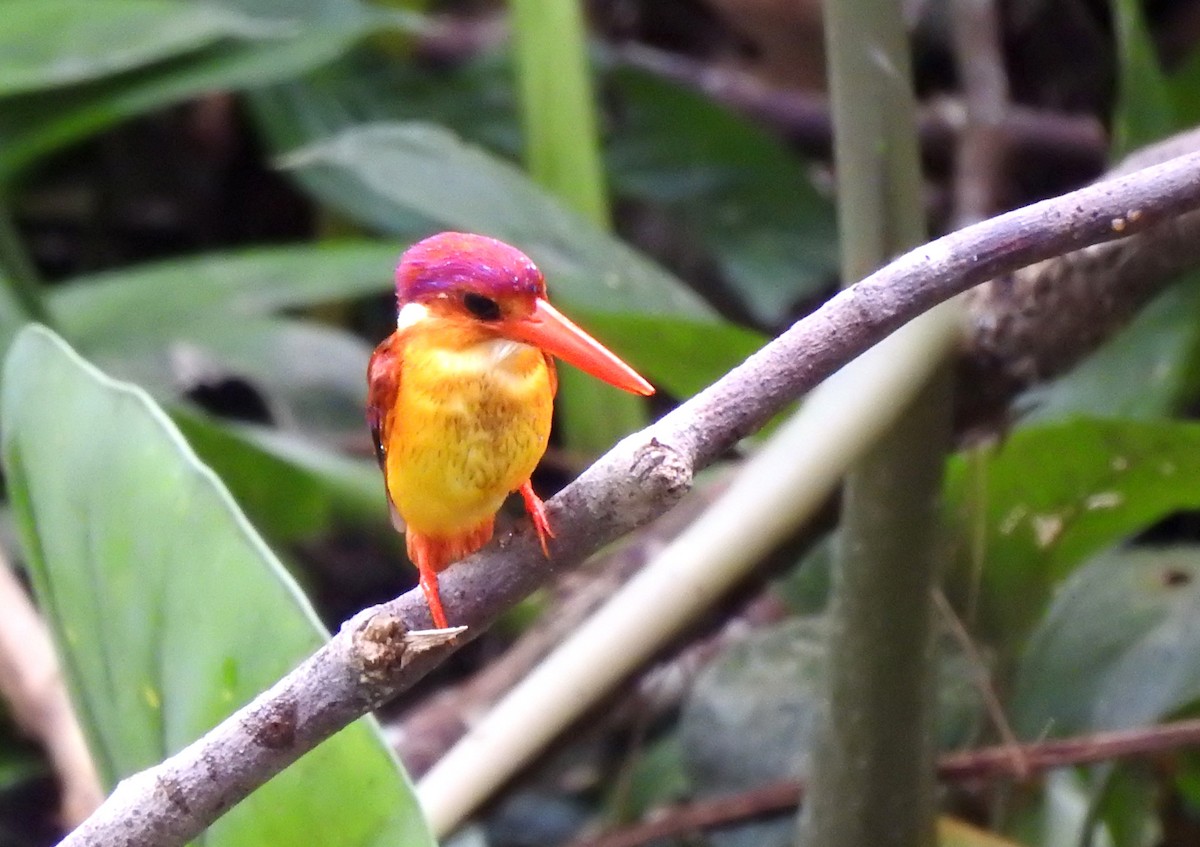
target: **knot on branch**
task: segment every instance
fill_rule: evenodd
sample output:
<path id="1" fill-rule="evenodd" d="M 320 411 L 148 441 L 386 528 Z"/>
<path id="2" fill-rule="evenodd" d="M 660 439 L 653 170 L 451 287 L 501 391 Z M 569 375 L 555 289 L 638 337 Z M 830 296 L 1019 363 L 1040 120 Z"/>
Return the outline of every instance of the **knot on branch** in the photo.
<path id="1" fill-rule="evenodd" d="M 290 696 L 283 696 L 264 702 L 244 718 L 244 725 L 253 740 L 262 747 L 272 750 L 280 750 L 292 747 L 296 739 L 298 708 L 295 698 Z"/>
<path id="2" fill-rule="evenodd" d="M 664 499 L 671 503 L 678 501 L 691 489 L 693 478 L 693 464 L 680 450 L 656 437 L 652 437 L 636 449 L 633 460 L 632 472 L 639 485 L 655 499 L 661 503 Z"/>
<path id="3" fill-rule="evenodd" d="M 352 633 L 352 660 L 364 682 L 383 680 L 403 669 L 420 654 L 451 644 L 466 627 L 458 627 L 442 630 L 410 630 L 399 615 L 385 606 L 368 611 Z"/>

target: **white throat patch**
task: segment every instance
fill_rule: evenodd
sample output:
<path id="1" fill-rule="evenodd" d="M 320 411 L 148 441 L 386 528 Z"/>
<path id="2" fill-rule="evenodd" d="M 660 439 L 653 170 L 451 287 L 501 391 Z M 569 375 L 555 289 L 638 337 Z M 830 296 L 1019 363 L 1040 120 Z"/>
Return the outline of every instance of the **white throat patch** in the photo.
<path id="1" fill-rule="evenodd" d="M 427 307 L 420 303 L 414 302 L 406 303 L 398 312 L 397 317 L 397 330 L 404 330 L 428 318 L 429 316 L 429 311 Z"/>

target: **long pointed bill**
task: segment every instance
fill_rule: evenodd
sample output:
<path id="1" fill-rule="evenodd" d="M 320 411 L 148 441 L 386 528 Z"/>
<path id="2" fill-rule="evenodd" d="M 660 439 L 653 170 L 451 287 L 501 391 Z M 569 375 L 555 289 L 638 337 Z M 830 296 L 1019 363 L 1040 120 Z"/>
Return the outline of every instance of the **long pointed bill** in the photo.
<path id="1" fill-rule="evenodd" d="M 655 389 L 633 369 L 563 315 L 545 300 L 538 297 L 533 314 L 504 324 L 503 331 L 506 336 L 534 345 L 554 355 L 594 376 L 626 391 L 645 396 L 653 394 Z"/>

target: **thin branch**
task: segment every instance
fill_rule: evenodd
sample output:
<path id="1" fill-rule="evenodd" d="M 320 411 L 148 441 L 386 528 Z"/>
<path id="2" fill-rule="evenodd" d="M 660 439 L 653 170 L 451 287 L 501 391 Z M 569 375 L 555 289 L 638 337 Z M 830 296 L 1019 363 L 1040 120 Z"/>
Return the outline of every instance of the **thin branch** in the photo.
<path id="1" fill-rule="evenodd" d="M 950 6 L 957 66 L 962 82 L 966 119 L 957 150 L 955 175 L 956 219 L 960 226 L 981 220 L 1000 209 L 1001 187 L 1006 183 L 1009 141 L 1004 134 L 1003 125 L 1010 108 L 1008 82 L 1001 45 L 1001 28 L 995 3 L 991 0 L 956 0 Z"/>
<path id="2" fill-rule="evenodd" d="M 817 92 L 773 86 L 748 73 L 723 65 L 712 64 L 638 44 L 610 48 L 612 57 L 617 63 L 647 71 L 698 91 L 780 132 L 808 155 L 827 155 L 831 147 L 832 127 L 828 98 Z M 1102 125 L 1093 116 L 1065 114 L 1015 105 L 1006 111 L 999 125 L 1000 134 L 1018 155 L 1050 159 L 1066 165 L 1072 172 L 1095 173 L 1102 169 L 1107 151 L 1107 137 Z M 967 119 L 962 101 L 943 98 L 919 111 L 918 132 L 924 154 L 944 160 L 950 156 Z"/>
<path id="3" fill-rule="evenodd" d="M 945 755 L 939 759 L 937 771 L 942 782 L 965 783 L 1002 779 L 1026 781 L 1055 768 L 1099 763 L 1122 758 L 1146 757 L 1200 745 L 1200 720 L 1189 720 L 1149 727 L 1018 745 L 1015 756 L 1012 748 L 1006 744 Z M 576 840 L 569 847 L 640 847 L 651 842 L 694 833 L 705 829 L 733 824 L 764 815 L 787 812 L 797 807 L 803 797 L 804 784 L 798 781 L 781 781 L 734 794 L 723 795 L 649 812 L 646 821 L 590 838 Z"/>
<path id="4" fill-rule="evenodd" d="M 934 603 L 940 616 L 974 672 L 975 685 L 991 721 L 1005 748 L 1009 750 L 1014 768 L 1020 778 L 1025 778 L 1029 769 L 1020 756 L 1020 746 L 992 682 L 988 667 L 969 633 L 940 588 L 934 591 Z"/>
<path id="5" fill-rule="evenodd" d="M 1183 273 L 1200 265 L 1200 213 L 1193 212 L 1130 238 L 1097 245 L 1032 265 L 1001 277 L 971 292 L 968 298 L 969 328 L 962 363 L 961 382 L 974 388 L 967 399 L 972 406 L 963 413 L 968 422 L 995 417 L 1019 391 L 1063 373 L 1121 328 L 1140 308 Z M 1200 129 L 1194 129 L 1141 149 L 1126 158 L 1111 175 L 1123 174 L 1200 148 Z M 1123 219 L 1114 219 L 1114 226 L 1123 225 Z"/>
<path id="6" fill-rule="evenodd" d="M 831 149 L 832 129 L 828 97 L 812 90 L 774 85 L 751 73 L 723 63 L 710 62 L 636 43 L 604 46 L 600 55 L 614 64 L 645 71 L 701 93 L 781 133 L 808 155 L 827 155 Z M 1093 174 L 1102 170 L 1108 150 L 1108 138 L 1102 123 L 1092 115 L 1070 114 L 1016 105 L 1006 110 L 999 131 L 1018 156 L 1053 160 L 1066 166 L 1072 173 Z M 439 63 L 460 63 L 503 44 L 508 36 L 507 20 L 500 15 L 470 17 L 443 16 L 419 38 L 418 49 L 424 58 Z M 962 100 L 941 97 L 920 110 L 918 130 L 924 154 L 944 161 L 953 153 L 966 119 Z"/>
<path id="7" fill-rule="evenodd" d="M 327 644 L 277 684 L 193 744 L 158 765 L 125 780 L 93 816 L 61 843 L 97 847 L 153 843 L 161 847 L 185 844 L 242 798 L 324 739 L 413 684 L 556 571 L 576 564 L 603 545 L 668 510 L 690 488 L 692 476 L 838 368 L 930 307 L 988 279 L 1054 255 L 1156 226 L 1200 205 L 1200 154 L 1190 156 L 1017 210 L 944 237 L 908 253 L 832 299 L 704 391 L 645 430 L 624 440 L 548 504 L 557 533 L 553 560 L 545 561 L 530 530 L 507 536 L 445 572 L 441 593 L 451 620 L 469 627 L 460 637 L 414 632 L 430 622 L 419 590 L 356 614 Z"/>

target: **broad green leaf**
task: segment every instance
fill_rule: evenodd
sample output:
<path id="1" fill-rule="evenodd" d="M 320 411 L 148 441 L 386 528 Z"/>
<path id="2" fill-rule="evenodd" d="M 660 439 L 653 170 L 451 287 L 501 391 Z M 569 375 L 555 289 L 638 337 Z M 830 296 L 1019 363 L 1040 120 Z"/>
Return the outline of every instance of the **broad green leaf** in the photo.
<path id="1" fill-rule="evenodd" d="M 666 210 L 704 256 L 712 256 L 742 307 L 766 324 L 777 324 L 792 306 L 822 291 L 836 275 L 836 229 L 832 203 L 813 188 L 804 165 L 778 141 L 749 121 L 705 97 L 632 69 L 615 69 L 604 73 L 606 100 L 614 104 L 607 119 L 605 160 L 614 193 Z M 416 72 L 406 64 L 373 62 L 359 53 L 302 80 L 254 94 L 255 113 L 279 148 L 290 149 L 368 122 L 425 121 L 452 128 L 461 138 L 512 158 L 521 158 L 523 149 L 508 53 L 483 54 L 459 67 L 434 74 Z"/>
<path id="2" fill-rule="evenodd" d="M 85 82 L 190 52 L 225 39 L 256 39 L 285 37 L 294 34 L 294 28 L 283 23 L 252 17 L 228 7 L 206 3 L 183 3 L 167 0 L 4 0 L 2 8 L 6 26 L 0 29 L 0 96 Z"/>
<path id="3" fill-rule="evenodd" d="M 1030 410 L 1021 421 L 1024 426 L 1077 415 L 1129 418 L 1157 418 L 1181 411 L 1196 397 L 1200 382 L 1200 275 L 1194 274 L 1167 289 L 1141 311 L 1129 325 L 1070 372 L 1048 384 L 1034 388 L 1016 402 L 1019 407 Z"/>
<path id="4" fill-rule="evenodd" d="M 1133 847 L 1156 847 L 1164 842 L 1160 817 L 1161 809 L 1162 780 L 1150 768 L 1111 766 L 1105 763 L 1092 770 L 1101 777 L 1093 815 L 1102 822 L 1115 844 Z"/>
<path id="5" fill-rule="evenodd" d="M 664 208 L 691 234 L 700 249 L 712 255 L 744 308 L 763 325 L 778 326 L 798 304 L 828 289 L 838 272 L 836 219 L 832 202 L 818 193 L 801 161 L 765 131 L 708 98 L 642 72 L 621 70 L 609 73 L 609 81 L 622 101 L 609 146 L 609 159 L 615 191 Z"/>
<path id="6" fill-rule="evenodd" d="M 1090 556 L 1110 547 L 1175 511 L 1200 508 L 1200 425 L 1182 422 L 1105 420 L 1080 418 L 1017 429 L 1002 444 L 955 457 L 949 464 L 945 493 L 949 522 L 964 560 L 973 549 L 982 553 L 983 609 L 993 632 L 1008 643 L 1018 643 L 1041 613 L 1052 587 Z"/>
<path id="7" fill-rule="evenodd" d="M 1177 123 L 1180 128 L 1200 126 L 1200 98 L 1196 97 L 1196 93 L 1200 88 L 1200 50 L 1194 48 L 1189 55 L 1173 70 L 1167 82 L 1168 91 L 1177 119 Z"/>
<path id="8" fill-rule="evenodd" d="M 88 345 L 132 329 L 166 335 L 185 329 L 200 316 L 222 315 L 235 320 L 391 292 L 392 270 L 404 244 L 398 241 L 352 241 L 248 249 L 224 253 L 217 252 L 137 266 L 76 279 L 51 291 L 49 306 L 54 319 L 70 337 Z"/>
<path id="9" fill-rule="evenodd" d="M 1113 158 L 1117 159 L 1145 144 L 1161 139 L 1181 128 L 1172 103 L 1165 76 L 1159 63 L 1155 47 L 1145 22 L 1140 0 L 1111 0 L 1118 47 L 1118 93 L 1116 110 L 1113 119 Z"/>
<path id="10" fill-rule="evenodd" d="M 1200 546 L 1114 550 L 1096 557 L 1064 582 L 1030 640 L 1019 665 L 1012 704 L 1013 722 L 1025 738 L 1077 734 L 1151 724 L 1200 699 Z"/>
<path id="11" fill-rule="evenodd" d="M 215 471 L 257 527 L 274 539 L 283 540 L 311 538 L 340 524 L 389 526 L 381 476 L 373 460 L 353 460 L 288 433 L 255 426 L 213 422 L 194 412 L 176 409 L 171 416 L 199 455 Z"/>
<path id="12" fill-rule="evenodd" d="M 512 45 L 524 133 L 524 162 L 531 179 L 599 229 L 609 230 L 612 224 L 610 204 L 601 156 L 596 101 L 587 48 L 582 0 L 563 0 L 548 5 L 540 0 L 509 0 L 510 20 L 513 32 Z M 597 456 L 627 434 L 649 423 L 646 401 L 568 369 L 562 372 L 556 412 L 559 434 L 568 449 Z"/>
<path id="13" fill-rule="evenodd" d="M 481 232 L 509 241 L 529 253 L 551 281 L 551 293 L 573 308 L 597 311 L 646 313 L 715 320 L 715 314 L 691 290 L 628 247 L 592 226 L 533 185 L 518 169 L 460 141 L 455 135 L 437 126 L 418 124 L 378 124 L 349 129 L 288 154 L 279 162 L 319 197 L 383 232 L 408 231 L 414 213 L 441 227 Z"/>
<path id="14" fill-rule="evenodd" d="M 318 323 L 297 319 L 266 317 L 240 317 L 215 313 L 199 315 L 188 327 L 160 335 L 153 326 L 142 326 L 141 331 L 80 340 L 79 350 L 115 376 L 134 382 L 161 398 L 177 398 L 184 389 L 234 376 L 246 380 L 265 400 L 273 420 L 287 428 L 313 433 L 338 435 L 361 431 L 366 397 L 366 372 L 370 346 L 351 334 Z"/>
<path id="15" fill-rule="evenodd" d="M 563 0 L 548 4 L 538 0 L 509 0 L 509 19 L 513 31 L 511 48 L 514 59 L 524 133 L 524 162 L 531 178 L 593 224 L 604 229 L 611 226 L 609 200 L 600 149 L 596 99 L 589 60 L 582 0 Z"/>
<path id="16" fill-rule="evenodd" d="M 647 374 L 677 397 L 689 397 L 720 377 L 766 343 L 764 336 L 733 324 L 631 313 L 583 312 L 576 316 L 582 324 L 606 345 Z"/>
<path id="17" fill-rule="evenodd" d="M 405 244 L 382 241 L 352 242 L 246 250 L 157 263 L 82 278 L 51 292 L 50 311 L 63 331 L 84 348 L 135 343 L 131 334 L 147 333 L 157 338 L 196 331 L 196 323 L 212 319 L 238 322 L 288 309 L 296 309 L 390 292 L 392 269 Z M 764 336 L 726 322 L 613 312 L 607 303 L 603 311 L 571 310 L 574 317 L 591 332 L 677 397 L 690 397 L 764 344 Z M 557 277 L 548 276 L 552 298 L 570 301 L 570 292 L 560 290 Z"/>
<path id="18" fill-rule="evenodd" d="M 597 456 L 609 449 L 623 437 L 644 427 L 649 423 L 647 403 L 643 397 L 622 391 L 570 366 L 563 366 L 558 368 L 558 391 L 555 401 L 556 431 L 566 449 L 584 456 Z"/>
<path id="19" fill-rule="evenodd" d="M 104 377 L 47 330 L 36 326 L 21 333 L 7 358 L 0 407 L 6 479 L 32 580 L 59 646 L 70 687 L 102 775 L 109 786 L 186 745 L 280 677 L 325 640 L 325 634 L 289 576 L 243 518 L 216 477 L 198 461 L 172 424 L 143 392 Z M 296 763 L 218 821 L 202 840 L 207 844 L 431 845 L 410 787 L 370 720 L 353 725 Z"/>
<path id="20" fill-rule="evenodd" d="M 432 73 L 411 62 L 400 62 L 380 53 L 360 49 L 302 78 L 254 92 L 248 100 L 264 134 L 279 152 L 299 148 L 362 124 L 417 121 L 444 126 L 471 144 L 479 145 L 513 160 L 519 160 L 524 145 L 513 82 L 513 72 L 508 51 L 484 52 L 459 65 Z"/>
<path id="21" fill-rule="evenodd" d="M 6 351 L 19 330 L 30 321 L 25 309 L 13 287 L 13 283 L 3 270 L 0 270 L 0 357 Z"/>
<path id="22" fill-rule="evenodd" d="M 271 35 L 258 39 L 222 40 L 200 50 L 68 88 L 49 98 L 34 93 L 5 99 L 0 114 L 0 183 L 40 156 L 135 115 L 210 91 L 252 88 L 286 80 L 331 61 L 367 35 L 384 27 L 407 26 L 409 17 L 377 13 L 347 0 L 344 14 L 308 21 L 292 19 L 265 19 L 261 29 Z"/>

